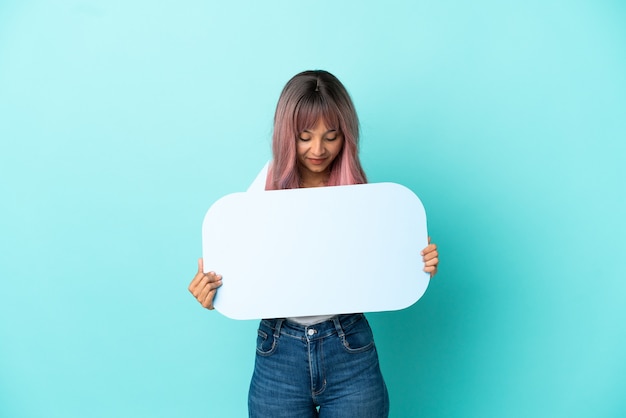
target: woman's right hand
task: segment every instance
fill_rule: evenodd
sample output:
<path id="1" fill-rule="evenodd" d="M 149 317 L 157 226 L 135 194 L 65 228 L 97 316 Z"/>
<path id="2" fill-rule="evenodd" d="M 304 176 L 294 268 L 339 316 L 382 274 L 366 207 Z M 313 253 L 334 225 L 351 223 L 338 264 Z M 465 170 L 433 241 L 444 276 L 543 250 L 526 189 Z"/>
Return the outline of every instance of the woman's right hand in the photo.
<path id="1" fill-rule="evenodd" d="M 203 273 L 203 260 L 201 257 L 198 261 L 198 270 L 195 276 L 191 282 L 188 288 L 195 298 L 200 302 L 202 306 L 210 310 L 214 310 L 213 301 L 217 290 L 222 284 L 222 276 L 213 272 Z"/>

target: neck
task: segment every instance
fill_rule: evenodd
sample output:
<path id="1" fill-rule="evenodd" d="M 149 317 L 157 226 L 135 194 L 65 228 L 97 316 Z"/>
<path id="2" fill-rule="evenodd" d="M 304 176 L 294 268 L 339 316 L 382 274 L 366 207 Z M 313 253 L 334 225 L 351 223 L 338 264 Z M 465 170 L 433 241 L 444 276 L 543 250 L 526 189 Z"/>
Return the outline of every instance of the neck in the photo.
<path id="1" fill-rule="evenodd" d="M 301 175 L 300 184 L 300 188 L 316 187 L 320 187 L 327 186 L 330 175 L 330 171 L 326 171 L 321 173 L 309 173 L 306 175 Z"/>

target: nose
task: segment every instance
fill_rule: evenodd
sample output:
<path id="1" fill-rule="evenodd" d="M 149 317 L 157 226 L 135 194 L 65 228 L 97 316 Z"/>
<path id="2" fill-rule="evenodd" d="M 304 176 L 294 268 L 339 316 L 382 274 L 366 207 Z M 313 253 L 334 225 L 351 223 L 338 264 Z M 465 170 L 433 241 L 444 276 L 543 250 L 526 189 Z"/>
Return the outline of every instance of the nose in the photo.
<path id="1" fill-rule="evenodd" d="M 322 156 L 324 153 L 324 146 L 323 139 L 316 139 L 312 141 L 311 151 L 314 156 Z"/>

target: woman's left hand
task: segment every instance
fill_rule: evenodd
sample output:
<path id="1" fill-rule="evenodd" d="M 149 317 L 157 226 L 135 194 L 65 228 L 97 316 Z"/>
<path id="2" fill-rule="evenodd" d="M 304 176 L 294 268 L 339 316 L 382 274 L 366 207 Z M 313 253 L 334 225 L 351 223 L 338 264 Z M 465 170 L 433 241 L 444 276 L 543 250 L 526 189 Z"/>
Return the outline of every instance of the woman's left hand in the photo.
<path id="1" fill-rule="evenodd" d="M 430 275 L 431 278 L 435 276 L 438 270 L 438 262 L 439 264 L 438 256 L 437 245 L 432 243 L 430 237 L 428 239 L 429 245 L 421 251 L 421 255 L 423 256 L 424 266 L 424 271 L 431 274 Z"/>

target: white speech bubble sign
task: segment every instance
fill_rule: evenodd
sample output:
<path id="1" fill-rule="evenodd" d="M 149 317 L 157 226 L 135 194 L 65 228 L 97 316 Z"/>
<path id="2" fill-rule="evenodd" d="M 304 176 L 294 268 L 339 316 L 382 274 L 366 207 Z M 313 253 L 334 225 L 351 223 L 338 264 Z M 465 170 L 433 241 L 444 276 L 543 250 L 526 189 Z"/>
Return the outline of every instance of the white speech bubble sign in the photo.
<path id="1" fill-rule="evenodd" d="M 395 183 L 375 183 L 373 184 L 283 190 L 275 191 L 234 193 L 221 198 L 210 207 L 204 219 L 202 231 L 204 264 L 206 269 L 223 275 L 223 284 L 215 295 L 214 306 L 221 314 L 234 319 L 254 319 L 397 310 L 411 306 L 425 293 L 430 277 L 424 271 L 420 252 L 427 244 L 426 214 L 421 201 L 410 189 Z"/>

